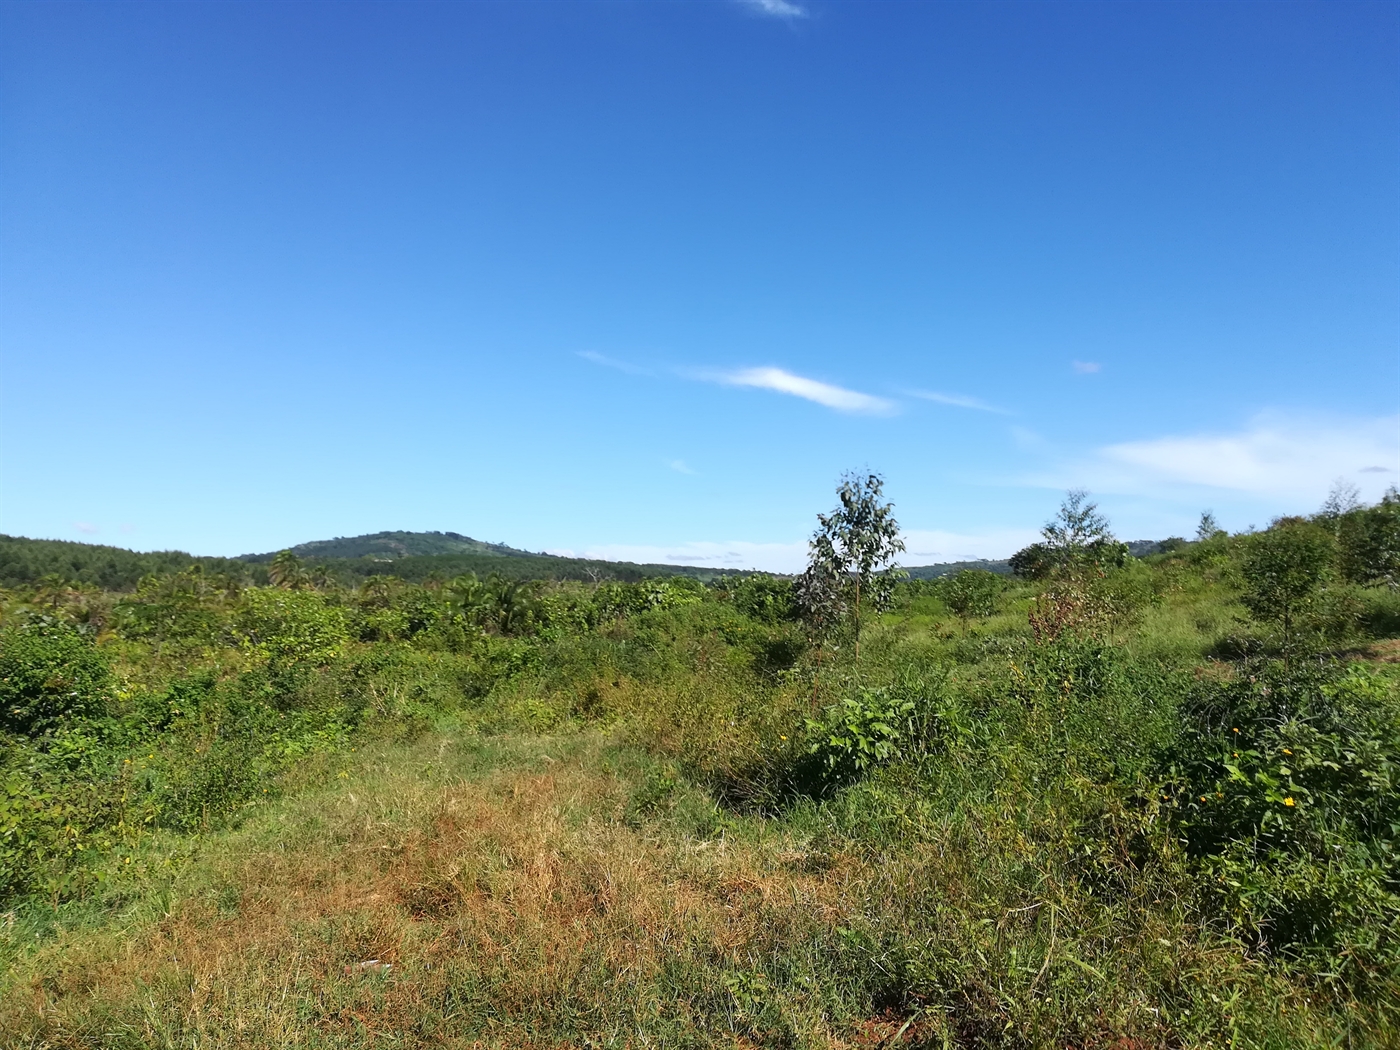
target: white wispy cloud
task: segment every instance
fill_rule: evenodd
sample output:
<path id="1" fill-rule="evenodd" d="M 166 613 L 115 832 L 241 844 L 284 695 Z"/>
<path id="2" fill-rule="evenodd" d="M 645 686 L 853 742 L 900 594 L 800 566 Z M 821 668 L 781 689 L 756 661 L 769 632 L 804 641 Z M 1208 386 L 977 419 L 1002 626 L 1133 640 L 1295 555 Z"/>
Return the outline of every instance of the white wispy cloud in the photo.
<path id="1" fill-rule="evenodd" d="M 838 411 L 855 414 L 882 415 L 893 415 L 899 407 L 893 401 L 798 375 L 776 367 L 756 367 L 721 373 L 698 373 L 696 377 L 732 386 L 761 388 L 805 399 Z"/>
<path id="2" fill-rule="evenodd" d="M 771 17 L 789 19 L 807 17 L 807 11 L 802 7 L 787 0 L 737 0 L 745 7 L 754 12 Z"/>
<path id="3" fill-rule="evenodd" d="M 1006 410 L 990 404 L 976 397 L 913 389 L 905 392 L 910 396 L 928 401 L 951 406 L 1005 415 L 1012 414 Z"/>
<path id="4" fill-rule="evenodd" d="M 593 351 L 576 351 L 577 356 L 594 364 L 624 372 L 628 374 L 650 376 L 655 374 L 652 370 L 615 359 L 603 354 Z"/>
<path id="5" fill-rule="evenodd" d="M 100 531 L 98 526 L 94 524 L 86 522 L 75 522 L 74 527 L 78 532 L 89 535 L 98 533 Z"/>
<path id="6" fill-rule="evenodd" d="M 1072 367 L 1075 372 L 1079 374 L 1091 374 L 1100 372 L 1102 368 L 1100 363 L 1075 360 L 1072 363 Z"/>
<path id="7" fill-rule="evenodd" d="M 1376 499 L 1400 466 L 1400 416 L 1366 419 L 1330 419 L 1268 413 L 1257 416 L 1239 431 L 1167 436 L 1112 444 L 1099 449 L 1089 461 L 1074 465 L 1067 480 L 1107 491 L 1156 494 L 1164 490 L 1188 488 L 1226 490 L 1246 495 L 1318 500 L 1338 477 L 1355 479 L 1366 498 Z M 1054 482 L 1063 485 L 1066 476 Z"/>
<path id="8" fill-rule="evenodd" d="M 668 462 L 669 468 L 679 473 L 690 475 L 698 473 L 681 459 L 676 459 Z"/>
<path id="9" fill-rule="evenodd" d="M 1011 426 L 1010 431 L 1013 440 L 1020 449 L 1028 451 L 1038 451 L 1043 450 L 1047 443 L 1043 435 L 1026 427 L 1018 426 Z"/>

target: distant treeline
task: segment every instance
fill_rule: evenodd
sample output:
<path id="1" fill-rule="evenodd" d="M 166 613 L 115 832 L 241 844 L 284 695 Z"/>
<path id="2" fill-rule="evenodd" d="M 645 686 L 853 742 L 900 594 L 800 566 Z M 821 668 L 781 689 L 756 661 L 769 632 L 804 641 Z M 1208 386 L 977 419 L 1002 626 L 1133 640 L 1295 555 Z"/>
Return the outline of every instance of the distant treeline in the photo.
<path id="1" fill-rule="evenodd" d="M 378 540 L 380 536 L 409 540 L 416 536 L 434 537 L 438 534 L 385 533 L 370 537 L 305 544 L 293 549 L 306 563 L 324 567 L 328 574 L 349 585 L 371 577 L 391 575 L 412 583 L 450 579 L 469 573 L 512 580 L 637 581 L 656 577 L 683 576 L 707 582 L 723 576 L 745 576 L 749 572 L 688 565 L 644 564 L 534 554 L 445 534 L 452 539 L 478 545 L 481 551 L 385 557 L 383 553 L 358 557 L 313 557 L 317 547 L 346 547 L 357 541 Z M 0 587 L 31 585 L 46 577 L 116 591 L 133 590 L 142 577 L 180 572 L 195 565 L 260 585 L 267 583 L 267 566 L 273 554 L 246 555 L 235 558 L 195 556 L 182 551 L 137 552 L 117 547 L 71 541 L 34 539 L 0 535 Z M 1012 571 L 1008 559 L 963 561 L 908 567 L 909 579 L 931 580 L 966 569 L 977 569 L 1008 576 Z M 1131 554 L 1139 557 L 1169 549 L 1169 541 L 1134 541 L 1128 544 Z M 402 544 L 412 551 L 412 542 Z"/>
<path id="2" fill-rule="evenodd" d="M 641 564 L 527 554 L 505 556 L 490 554 L 442 554 L 403 557 L 390 561 L 375 558 L 327 559 L 321 562 L 345 583 L 381 575 L 391 575 L 409 582 L 420 583 L 433 579 L 448 580 L 470 572 L 485 577 L 493 574 L 510 580 L 558 580 L 635 582 L 642 579 L 672 576 L 686 576 L 706 582 L 724 575 L 744 575 L 748 573 L 685 565 Z"/>
<path id="3" fill-rule="evenodd" d="M 909 567 L 905 570 L 911 580 L 930 580 L 958 573 L 963 570 L 979 570 L 1002 575 L 1014 575 L 1010 559 L 994 560 L 973 560 Z M 1177 538 L 1164 540 L 1135 540 L 1126 542 L 1128 553 L 1135 557 L 1141 558 L 1154 554 L 1165 553 L 1185 544 L 1185 540 Z"/>
<path id="4" fill-rule="evenodd" d="M 132 591 L 144 576 L 173 574 L 199 564 L 208 572 L 222 573 L 257 584 L 267 583 L 267 555 L 250 559 L 194 556 L 182 551 L 138 552 L 110 546 L 58 540 L 44 540 L 0 535 L 0 587 L 25 586 L 51 576 L 70 584 L 81 584 L 114 591 Z M 705 582 L 723 575 L 746 574 L 698 566 L 626 563 L 519 553 L 510 555 L 461 553 L 401 557 L 393 560 L 373 557 L 323 559 L 315 563 L 348 585 L 375 576 L 391 575 L 409 582 L 450 579 L 469 573 L 515 580 L 637 581 L 642 579 L 669 576 L 687 576 Z"/>
<path id="5" fill-rule="evenodd" d="M 142 577 L 153 574 L 162 575 L 181 571 L 198 564 L 208 571 L 250 576 L 260 582 L 266 582 L 266 570 L 252 571 L 250 566 L 233 559 L 214 557 L 197 557 L 181 551 L 137 552 L 117 547 L 68 541 L 33 539 L 0 535 L 0 586 L 16 586 L 34 583 L 46 577 L 56 577 L 65 583 L 82 584 L 108 590 L 132 590 Z"/>

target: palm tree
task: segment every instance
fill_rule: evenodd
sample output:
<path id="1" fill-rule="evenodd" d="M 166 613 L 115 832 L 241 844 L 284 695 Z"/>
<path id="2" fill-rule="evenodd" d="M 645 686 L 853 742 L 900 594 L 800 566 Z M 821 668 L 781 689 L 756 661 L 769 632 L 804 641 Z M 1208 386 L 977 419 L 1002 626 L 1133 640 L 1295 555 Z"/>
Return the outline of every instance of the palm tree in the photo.
<path id="1" fill-rule="evenodd" d="M 360 600 L 364 605 L 383 606 L 388 604 L 397 581 L 395 577 L 387 575 L 374 575 L 365 579 L 360 588 Z"/>
<path id="2" fill-rule="evenodd" d="M 494 604 L 494 598 L 487 586 L 482 583 L 473 572 L 456 577 L 445 586 L 444 590 L 447 603 L 454 611 L 458 613 L 470 624 L 480 626 Z"/>
<path id="3" fill-rule="evenodd" d="M 319 590 L 329 590 L 337 587 L 338 581 L 330 567 L 324 564 L 318 564 L 309 570 L 308 579 L 312 586 Z"/>
<path id="4" fill-rule="evenodd" d="M 494 575 L 487 583 L 494 599 L 497 624 L 502 634 L 519 634 L 528 629 L 539 613 L 538 596 L 539 584 L 534 582 L 508 581 Z"/>
<path id="5" fill-rule="evenodd" d="M 269 570 L 269 578 L 273 585 L 286 589 L 297 590 L 309 585 L 310 579 L 299 558 L 290 550 L 283 550 L 273 557 Z"/>

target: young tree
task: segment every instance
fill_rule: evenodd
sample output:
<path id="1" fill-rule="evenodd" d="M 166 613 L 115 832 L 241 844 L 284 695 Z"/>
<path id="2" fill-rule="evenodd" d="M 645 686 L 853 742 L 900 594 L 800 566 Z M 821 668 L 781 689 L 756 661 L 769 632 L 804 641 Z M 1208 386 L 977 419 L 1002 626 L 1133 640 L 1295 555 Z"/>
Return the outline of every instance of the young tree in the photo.
<path id="1" fill-rule="evenodd" d="M 1068 491 L 1055 519 L 1045 525 L 1041 532 L 1046 544 L 1051 550 L 1076 554 L 1095 545 L 1113 541 L 1108 520 L 1098 509 L 1095 503 L 1088 501 L 1088 491 L 1080 489 Z"/>
<path id="2" fill-rule="evenodd" d="M 1196 540 L 1202 542 L 1210 540 L 1224 533 L 1212 511 L 1208 509 L 1202 512 L 1196 533 Z"/>
<path id="3" fill-rule="evenodd" d="M 962 623 L 962 633 L 966 636 L 969 621 L 975 618 L 983 621 L 995 612 L 996 600 L 1002 589 L 1002 579 L 995 574 L 984 570 L 965 570 L 945 578 L 941 589 L 943 601 Z"/>
<path id="4" fill-rule="evenodd" d="M 1285 518 L 1277 521 L 1266 531 L 1250 536 L 1244 546 L 1240 566 L 1245 585 L 1244 603 L 1257 618 L 1275 621 L 1282 627 L 1286 647 L 1291 645 L 1296 619 L 1315 601 L 1335 554 L 1334 540 L 1325 528 L 1300 518 Z"/>
<path id="5" fill-rule="evenodd" d="M 1339 549 L 1339 567 L 1344 579 L 1365 585 L 1384 585 L 1393 589 L 1400 586 L 1400 492 L 1391 486 L 1378 504 L 1367 507 L 1357 507 L 1344 513 L 1333 523 Z"/>
<path id="6" fill-rule="evenodd" d="M 489 589 L 475 574 L 469 572 L 453 579 L 444 587 L 444 597 L 450 609 L 454 612 L 460 614 L 467 623 L 480 627 L 494 605 L 494 597 Z"/>
<path id="7" fill-rule="evenodd" d="M 333 589 L 338 585 L 338 580 L 334 572 L 329 566 L 322 563 L 312 567 L 307 574 L 307 578 L 311 586 L 318 590 L 324 591 Z"/>
<path id="8" fill-rule="evenodd" d="M 541 586 L 537 581 L 511 581 L 494 574 L 487 580 L 486 589 L 494 604 L 494 615 L 498 628 L 503 635 L 516 635 L 526 633 L 538 618 L 541 611 L 539 597 Z"/>
<path id="9" fill-rule="evenodd" d="M 1126 555 L 1126 545 L 1119 543 L 1111 533 L 1107 519 L 1089 499 L 1085 490 L 1070 490 L 1055 517 L 1042 528 L 1043 540 L 1016 553 L 1010 560 L 1012 571 L 1023 578 L 1038 579 L 1090 569 L 1101 571 L 1111 565 L 1122 563 Z"/>
<path id="10" fill-rule="evenodd" d="M 1334 482 L 1317 516 L 1324 520 L 1334 521 L 1360 508 L 1360 492 L 1356 485 L 1344 478 L 1338 478 Z"/>
<path id="11" fill-rule="evenodd" d="M 841 504 L 828 515 L 818 514 L 819 525 L 809 545 L 809 564 L 798 584 L 798 601 L 806 620 L 822 631 L 849 614 L 854 630 L 855 657 L 858 661 L 862 607 L 880 610 L 888 604 L 894 579 L 895 557 L 905 549 L 892 513 L 894 505 L 882 502 L 883 478 L 875 473 L 843 475 L 837 493 Z"/>
<path id="12" fill-rule="evenodd" d="M 289 549 L 280 552 L 273 558 L 269 568 L 269 579 L 273 585 L 285 589 L 297 590 L 309 586 L 310 578 L 298 557 Z"/>

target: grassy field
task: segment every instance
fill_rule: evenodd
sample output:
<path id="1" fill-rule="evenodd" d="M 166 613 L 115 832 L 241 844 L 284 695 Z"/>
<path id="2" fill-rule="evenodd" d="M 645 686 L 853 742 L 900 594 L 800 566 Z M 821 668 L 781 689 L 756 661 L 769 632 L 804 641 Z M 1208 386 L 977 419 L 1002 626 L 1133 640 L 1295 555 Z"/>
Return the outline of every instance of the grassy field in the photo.
<path id="1" fill-rule="evenodd" d="M 46 614 L 89 623 L 108 672 L 103 706 L 6 739 L 9 907 L 0 926 L 0 1042 L 13 1047 L 476 1046 L 1386 1047 L 1400 1044 L 1394 768 L 1400 759 L 1393 590 L 1337 585 L 1318 610 L 1311 642 L 1289 648 L 1245 611 L 1229 542 L 1132 563 L 1094 585 L 1112 615 L 1048 638 L 1029 626 L 1047 607 L 1046 586 L 1010 582 L 984 620 L 953 618 L 937 583 L 906 584 L 893 610 L 867 626 L 858 665 L 841 639 L 817 649 L 780 601 L 785 583 L 756 578 L 719 589 L 664 583 L 543 588 L 513 634 L 406 583 L 391 592 L 219 590 L 176 602 L 155 631 L 130 606 L 158 598 L 74 592 Z M 11 593 L 5 630 L 21 631 L 41 595 Z"/>

